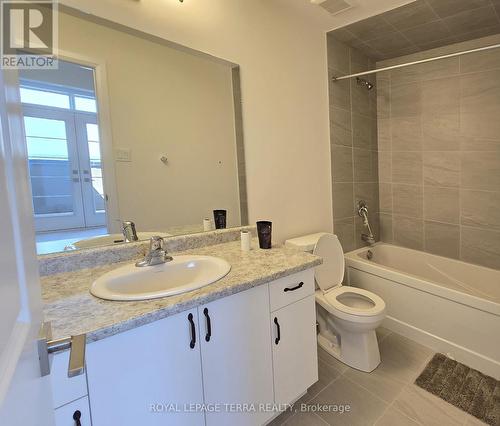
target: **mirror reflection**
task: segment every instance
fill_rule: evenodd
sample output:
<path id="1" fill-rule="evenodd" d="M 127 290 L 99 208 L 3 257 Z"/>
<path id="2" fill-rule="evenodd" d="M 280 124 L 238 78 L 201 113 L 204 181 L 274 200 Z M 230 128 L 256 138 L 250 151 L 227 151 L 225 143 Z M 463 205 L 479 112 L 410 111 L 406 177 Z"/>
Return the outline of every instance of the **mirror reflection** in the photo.
<path id="1" fill-rule="evenodd" d="M 238 67 L 228 62 L 166 44 L 163 40 L 153 39 L 60 12 L 59 30 L 60 56 L 58 70 L 28 70 L 19 72 L 19 91 L 22 104 L 39 254 L 93 247 L 149 238 L 154 235 L 169 236 L 247 224 L 245 177 L 241 125 L 241 108 Z"/>

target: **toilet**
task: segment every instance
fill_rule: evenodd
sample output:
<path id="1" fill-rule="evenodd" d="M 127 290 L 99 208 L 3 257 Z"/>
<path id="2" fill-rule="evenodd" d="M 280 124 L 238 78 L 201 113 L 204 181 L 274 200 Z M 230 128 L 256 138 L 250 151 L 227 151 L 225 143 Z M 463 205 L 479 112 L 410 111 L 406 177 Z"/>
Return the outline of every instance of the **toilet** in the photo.
<path id="1" fill-rule="evenodd" d="M 323 258 L 323 264 L 315 268 L 316 294 L 316 311 L 318 327 L 318 344 L 327 352 L 342 362 L 356 369 L 366 372 L 372 372 L 380 363 L 380 354 L 375 330 L 382 322 L 385 317 L 385 302 L 377 295 L 369 291 L 351 286 L 341 285 L 344 277 L 345 263 L 343 249 L 336 235 L 327 233 L 320 233 L 292 239 L 286 241 L 285 245 L 305 251 L 310 251 Z"/>

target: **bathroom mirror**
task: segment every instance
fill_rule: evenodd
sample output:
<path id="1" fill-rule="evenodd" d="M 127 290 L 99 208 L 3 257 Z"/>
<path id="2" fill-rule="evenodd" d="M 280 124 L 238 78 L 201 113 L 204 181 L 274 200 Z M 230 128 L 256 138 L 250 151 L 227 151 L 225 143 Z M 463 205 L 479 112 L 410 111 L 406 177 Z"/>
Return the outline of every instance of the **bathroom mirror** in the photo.
<path id="1" fill-rule="evenodd" d="M 239 79 L 239 70 L 237 65 L 125 28 L 83 16 L 65 8 L 59 12 L 59 66 L 57 70 L 32 70 L 19 72 L 20 99 L 22 103 L 39 254 L 123 243 L 122 222 L 133 221 L 139 240 L 156 234 L 164 236 L 192 233 L 214 228 L 214 210 L 226 210 L 226 227 L 247 225 L 245 175 Z"/>

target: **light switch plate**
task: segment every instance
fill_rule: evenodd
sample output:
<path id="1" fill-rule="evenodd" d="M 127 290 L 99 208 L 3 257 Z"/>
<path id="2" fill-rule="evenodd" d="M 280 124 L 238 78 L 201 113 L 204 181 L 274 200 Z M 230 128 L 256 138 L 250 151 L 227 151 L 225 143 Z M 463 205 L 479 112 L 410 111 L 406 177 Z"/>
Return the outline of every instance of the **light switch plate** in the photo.
<path id="1" fill-rule="evenodd" d="M 115 151 L 115 160 L 121 162 L 130 162 L 132 161 L 131 154 L 131 149 L 129 148 L 116 148 Z"/>

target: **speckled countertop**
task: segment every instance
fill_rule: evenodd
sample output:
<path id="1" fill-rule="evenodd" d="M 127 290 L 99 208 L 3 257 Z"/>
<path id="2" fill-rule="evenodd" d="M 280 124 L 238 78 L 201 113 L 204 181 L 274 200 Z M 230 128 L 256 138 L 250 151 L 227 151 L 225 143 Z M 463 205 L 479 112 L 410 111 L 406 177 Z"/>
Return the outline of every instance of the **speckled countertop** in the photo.
<path id="1" fill-rule="evenodd" d="M 117 302 L 98 299 L 90 294 L 89 289 L 93 281 L 103 274 L 131 262 L 130 260 L 123 262 L 42 277 L 42 292 L 45 320 L 52 321 L 53 339 L 86 333 L 88 342 L 95 341 L 169 316 L 197 306 L 280 278 L 318 265 L 322 262 L 317 256 L 282 247 L 277 247 L 270 250 L 253 249 L 249 252 L 241 252 L 239 241 L 229 243 L 214 245 L 185 251 L 181 254 L 195 254 L 221 257 L 229 262 L 232 268 L 228 275 L 216 282 L 200 289 L 182 294 L 154 300 L 131 302 Z M 252 247 L 258 246 L 253 240 Z"/>

